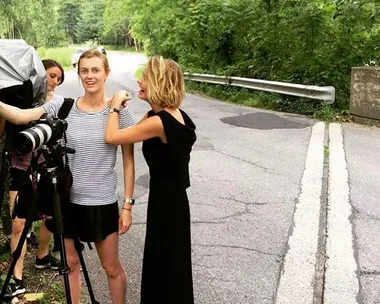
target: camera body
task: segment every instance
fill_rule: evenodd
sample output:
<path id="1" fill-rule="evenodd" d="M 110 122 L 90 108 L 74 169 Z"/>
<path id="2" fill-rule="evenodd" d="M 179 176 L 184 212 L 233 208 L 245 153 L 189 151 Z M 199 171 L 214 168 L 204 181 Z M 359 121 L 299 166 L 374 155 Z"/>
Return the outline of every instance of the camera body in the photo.
<path id="1" fill-rule="evenodd" d="M 66 121 L 53 116 L 52 114 L 48 114 L 44 113 L 38 120 L 32 121 L 28 124 L 29 128 L 26 129 L 17 134 L 16 139 L 16 149 L 18 153 L 23 155 L 37 150 L 41 148 L 44 145 L 52 146 L 63 137 L 68 125 Z"/>

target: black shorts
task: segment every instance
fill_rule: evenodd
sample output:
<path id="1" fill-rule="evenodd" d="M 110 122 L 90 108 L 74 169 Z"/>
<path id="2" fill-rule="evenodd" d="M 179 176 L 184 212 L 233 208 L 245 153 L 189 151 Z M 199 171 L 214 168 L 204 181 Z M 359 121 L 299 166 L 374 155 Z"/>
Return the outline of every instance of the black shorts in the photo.
<path id="1" fill-rule="evenodd" d="M 31 188 L 31 184 L 29 180 L 29 173 L 23 170 L 15 168 L 10 168 L 10 174 L 9 191 L 19 191 L 17 192 L 25 191 L 23 196 L 16 196 L 16 200 L 14 210 L 13 219 L 16 215 L 18 218 L 25 219 L 29 212 L 32 202 L 33 197 L 33 193 Z M 33 217 L 34 220 L 38 220 L 40 219 L 37 215 Z"/>
<path id="2" fill-rule="evenodd" d="M 70 238 L 77 237 L 84 242 L 95 242 L 103 240 L 109 235 L 118 231 L 119 227 L 119 211 L 117 201 L 116 203 L 98 206 L 86 206 L 70 203 L 68 211 L 64 212 L 63 216 L 64 238 Z M 55 233 L 55 219 L 45 221 L 47 227 L 51 232 Z"/>

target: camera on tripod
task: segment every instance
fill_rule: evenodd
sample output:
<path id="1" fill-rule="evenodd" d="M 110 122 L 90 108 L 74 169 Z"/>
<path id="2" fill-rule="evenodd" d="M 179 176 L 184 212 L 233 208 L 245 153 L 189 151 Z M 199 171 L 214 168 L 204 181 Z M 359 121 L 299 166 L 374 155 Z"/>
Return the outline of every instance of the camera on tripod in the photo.
<path id="1" fill-rule="evenodd" d="M 35 151 L 39 149 L 44 145 L 52 146 L 63 137 L 68 125 L 66 121 L 53 116 L 52 114 L 48 114 L 44 113 L 38 120 L 33 121 L 28 124 L 29 128 L 24 130 L 17 134 L 16 139 L 16 149 L 19 154 L 26 154 Z"/>

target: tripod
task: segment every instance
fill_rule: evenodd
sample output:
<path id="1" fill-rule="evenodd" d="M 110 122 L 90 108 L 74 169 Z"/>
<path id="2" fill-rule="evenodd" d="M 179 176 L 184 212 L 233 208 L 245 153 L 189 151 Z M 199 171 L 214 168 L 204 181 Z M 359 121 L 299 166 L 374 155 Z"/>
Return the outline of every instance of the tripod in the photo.
<path id="1" fill-rule="evenodd" d="M 70 270 L 67 263 L 66 252 L 64 242 L 64 230 L 63 225 L 61 204 L 57 181 L 59 177 L 58 166 L 54 163 L 54 159 L 50 158 L 44 165 L 40 175 L 49 180 L 52 191 L 53 216 L 55 223 L 55 233 L 59 240 L 60 248 L 59 247 L 61 263 L 58 274 L 63 275 L 66 300 L 66 304 L 72 304 L 70 289 L 69 279 L 68 275 Z M 0 295 L 0 303 L 2 303 L 4 299 L 7 287 L 13 273 L 16 263 L 19 258 L 29 229 L 37 212 L 38 203 L 45 189 L 38 189 L 38 183 L 37 185 L 37 189 L 32 201 L 30 209 L 26 218 L 26 222 L 19 241 L 15 250 L 12 255 L 12 261 L 2 288 Z M 84 246 L 77 237 L 73 237 L 74 245 L 78 255 L 92 304 L 100 304 L 95 298 L 92 288 L 82 252 L 84 248 Z M 67 148 L 63 148 L 59 145 L 59 149 L 54 150 L 58 152 L 58 159 L 62 160 L 62 150 Z M 72 229 L 72 231 L 74 235 L 76 230 Z"/>

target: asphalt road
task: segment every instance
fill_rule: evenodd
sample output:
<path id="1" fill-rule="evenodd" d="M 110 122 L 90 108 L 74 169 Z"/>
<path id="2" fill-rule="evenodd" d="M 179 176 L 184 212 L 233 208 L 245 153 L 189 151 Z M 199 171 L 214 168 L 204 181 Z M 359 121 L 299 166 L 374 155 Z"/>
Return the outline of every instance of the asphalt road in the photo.
<path id="1" fill-rule="evenodd" d="M 191 186 L 188 191 L 191 206 L 192 224 L 192 251 L 195 297 L 197 304 L 220 304 L 315 303 L 380 303 L 379 283 L 380 265 L 379 223 L 380 209 L 378 202 L 380 178 L 380 129 L 351 124 L 326 124 L 301 116 L 249 108 L 188 94 L 182 107 L 195 121 L 198 139 L 191 156 Z M 135 195 L 137 202 L 133 210 L 133 227 L 120 240 L 120 254 L 128 275 L 128 304 L 138 304 L 146 217 L 148 170 L 141 153 L 141 145 L 136 143 L 136 182 Z M 149 109 L 148 105 L 136 97 L 137 85 L 133 72 L 146 60 L 140 55 L 109 52 L 111 74 L 107 82 L 107 92 L 110 97 L 117 89 L 126 88 L 133 96 L 130 108 L 136 121 Z M 102 303 L 111 303 L 106 280 L 95 251 L 86 250 L 84 254 L 97 299 Z M 72 71 L 67 73 L 64 83 L 56 92 L 66 97 L 76 97 L 83 93 L 76 73 Z M 124 192 L 119 178 L 119 193 Z M 122 178 L 120 163 L 117 170 Z"/>

